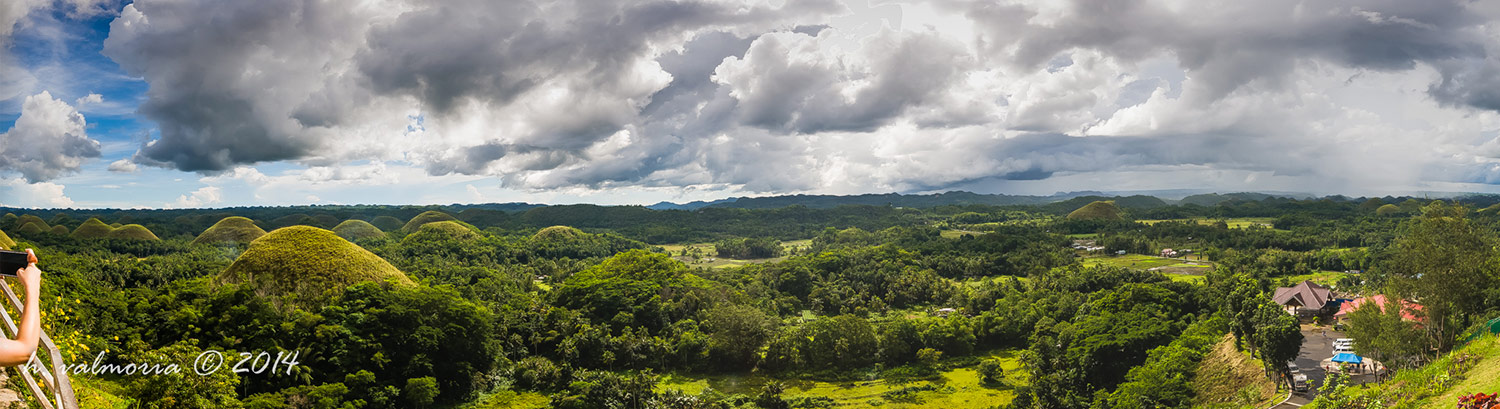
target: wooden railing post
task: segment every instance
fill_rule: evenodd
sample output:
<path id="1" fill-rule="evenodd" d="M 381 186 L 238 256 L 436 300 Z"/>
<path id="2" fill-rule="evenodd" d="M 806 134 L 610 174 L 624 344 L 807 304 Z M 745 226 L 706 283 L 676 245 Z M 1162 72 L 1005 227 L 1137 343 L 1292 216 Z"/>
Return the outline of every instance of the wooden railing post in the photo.
<path id="1" fill-rule="evenodd" d="M 51 364 L 47 364 L 34 352 L 26 365 L 14 368 L 20 373 L 30 392 L 45 409 L 79 409 L 66 369 L 66 364 L 55 344 L 44 330 L 40 332 L 39 353 L 44 351 Z M 0 279 L 0 288 L 5 294 L 8 301 L 18 312 L 23 310 L 24 306 L 6 281 Z M 6 309 L 0 308 L 0 318 L 4 323 L 4 329 L 8 330 L 7 335 L 13 338 L 18 332 L 18 327 Z M 42 379 L 42 385 L 38 384 L 28 367 L 35 368 Z M 43 384 L 53 393 L 49 394 L 42 389 Z"/>

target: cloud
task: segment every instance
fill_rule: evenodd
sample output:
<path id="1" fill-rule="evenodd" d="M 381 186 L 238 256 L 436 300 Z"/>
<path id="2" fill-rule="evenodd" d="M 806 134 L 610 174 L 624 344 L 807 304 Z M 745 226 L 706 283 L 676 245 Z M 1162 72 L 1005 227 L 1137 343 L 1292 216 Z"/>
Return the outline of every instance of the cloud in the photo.
<path id="1" fill-rule="evenodd" d="M 47 208 L 68 208 L 74 205 L 74 201 L 64 194 L 65 185 L 47 182 L 29 183 L 22 179 L 0 179 L 0 203 L 0 207 Z"/>
<path id="2" fill-rule="evenodd" d="M 128 159 L 120 159 L 109 164 L 107 170 L 111 172 L 122 173 L 134 173 L 139 170 L 138 166 L 133 162 Z"/>
<path id="3" fill-rule="evenodd" d="M 98 104 L 103 103 L 103 99 L 102 95 L 95 93 L 91 93 L 83 97 L 79 98 L 75 101 L 74 106 L 80 107 L 86 104 Z"/>
<path id="4" fill-rule="evenodd" d="M 198 208 L 222 202 L 222 191 L 219 187 L 211 186 L 207 186 L 196 190 L 188 194 L 180 196 L 174 203 L 167 203 L 166 207 L 185 208 Z"/>
<path id="5" fill-rule="evenodd" d="M 139 112 L 158 125 L 160 137 L 143 143 L 131 162 L 203 173 L 208 184 L 242 180 L 257 186 L 319 185 L 326 188 L 411 182 L 408 165 L 434 176 L 473 176 L 497 179 L 503 189 L 530 190 L 684 187 L 755 192 L 845 192 L 935 190 L 984 182 L 1087 181 L 1088 173 L 1174 174 L 1172 183 L 1216 171 L 1216 181 L 1301 180 L 1310 186 L 1415 187 L 1431 181 L 1492 182 L 1494 156 L 1475 149 L 1500 135 L 1500 24 L 1500 6 L 1467 1 L 1205 1 L 1131 0 L 886 2 L 875 9 L 820 0 L 773 6 L 757 1 L 558 2 L 283 0 L 242 3 L 143 0 L 125 7 L 113 24 L 103 52 L 151 86 Z M 267 177 L 248 165 L 292 161 L 303 168 Z M 1373 161 L 1393 170 L 1383 177 L 1361 169 Z"/>
<path id="6" fill-rule="evenodd" d="M 100 143 L 87 136 L 85 118 L 73 107 L 45 92 L 27 97 L 22 106 L 22 113 L 11 128 L 0 136 L 0 171 L 18 172 L 31 182 L 47 181 L 77 170 L 86 159 L 100 156 Z"/>

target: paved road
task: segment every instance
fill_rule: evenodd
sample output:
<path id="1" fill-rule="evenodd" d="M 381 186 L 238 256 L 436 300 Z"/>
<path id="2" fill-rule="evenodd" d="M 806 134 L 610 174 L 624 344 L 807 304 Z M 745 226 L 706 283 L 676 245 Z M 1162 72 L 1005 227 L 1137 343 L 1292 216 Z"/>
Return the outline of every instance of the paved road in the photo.
<path id="1" fill-rule="evenodd" d="M 1321 361 L 1334 355 L 1332 343 L 1335 339 L 1344 338 L 1344 334 L 1329 329 L 1325 334 L 1319 329 L 1303 329 L 1304 341 L 1298 357 L 1295 361 L 1303 374 L 1307 375 L 1309 391 L 1301 393 L 1294 392 L 1291 398 L 1285 404 L 1279 405 L 1274 409 L 1285 409 L 1299 407 L 1308 403 L 1314 398 L 1326 375 L 1320 365 Z"/>

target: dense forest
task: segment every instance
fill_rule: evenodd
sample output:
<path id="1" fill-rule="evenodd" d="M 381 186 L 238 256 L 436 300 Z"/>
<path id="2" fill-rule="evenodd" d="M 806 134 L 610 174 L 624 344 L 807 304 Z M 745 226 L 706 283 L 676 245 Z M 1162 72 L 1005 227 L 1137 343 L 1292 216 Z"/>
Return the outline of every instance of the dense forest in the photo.
<path id="1" fill-rule="evenodd" d="M 635 206 L 328 206 L 171 210 L 0 209 L 0 247 L 35 249 L 43 261 L 45 327 L 71 361 L 104 363 L 173 362 L 186 365 L 205 352 L 296 354 L 280 372 L 155 375 L 76 375 L 81 397 L 100 407 L 183 408 L 404 408 L 408 407 L 709 408 L 933 407 L 1128 408 L 1251 407 L 1261 400 L 1227 401 L 1205 394 L 1199 364 L 1223 341 L 1259 364 L 1263 381 L 1283 382 L 1303 340 L 1298 321 L 1270 300 L 1273 289 L 1313 275 L 1347 295 L 1387 292 L 1423 299 L 1433 326 L 1367 353 L 1411 368 L 1453 348 L 1464 331 L 1500 312 L 1493 229 L 1500 219 L 1491 196 L 1435 201 L 1407 198 L 1325 198 L 1301 200 L 1262 195 L 1204 196 L 1169 202 L 1157 198 L 1085 196 L 1056 202 L 1016 204 L 862 205 L 656 210 Z M 1169 248 L 1194 249 L 1177 270 L 1141 267 Z M 826 392 L 817 386 L 882 388 L 867 394 Z M 1111 217 L 1090 217 L 1074 211 L 1107 205 Z M 1417 331 L 1388 323 L 1361 327 Z"/>

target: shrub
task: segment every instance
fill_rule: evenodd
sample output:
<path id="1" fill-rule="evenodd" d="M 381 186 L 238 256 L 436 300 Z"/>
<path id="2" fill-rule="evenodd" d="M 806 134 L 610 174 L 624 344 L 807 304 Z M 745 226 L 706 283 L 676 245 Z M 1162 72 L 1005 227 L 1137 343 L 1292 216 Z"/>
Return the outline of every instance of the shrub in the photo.
<path id="1" fill-rule="evenodd" d="M 1457 408 L 1462 409 L 1485 409 L 1500 408 L 1500 398 L 1497 398 L 1497 394 L 1492 393 L 1488 394 L 1480 392 L 1459 397 Z"/>
<path id="2" fill-rule="evenodd" d="M 1004 371 L 1001 362 L 997 359 L 985 359 L 980 364 L 977 369 L 982 381 L 988 383 L 1004 381 Z"/>

